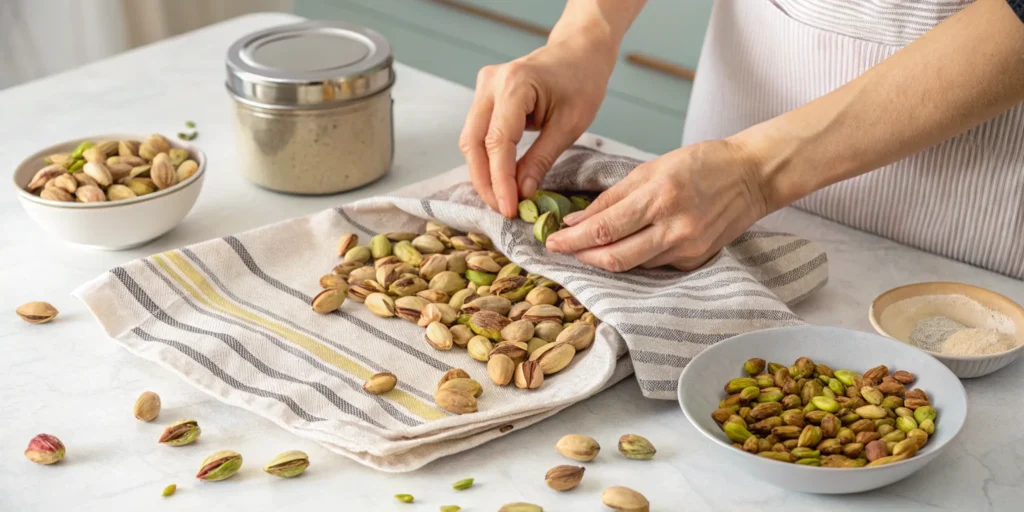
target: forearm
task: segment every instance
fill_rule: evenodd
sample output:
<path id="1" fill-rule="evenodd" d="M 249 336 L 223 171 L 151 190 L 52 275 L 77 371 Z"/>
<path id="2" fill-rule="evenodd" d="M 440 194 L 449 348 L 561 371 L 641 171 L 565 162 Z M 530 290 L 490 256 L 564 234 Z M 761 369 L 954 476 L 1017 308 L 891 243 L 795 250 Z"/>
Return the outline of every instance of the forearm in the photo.
<path id="1" fill-rule="evenodd" d="M 836 90 L 793 111 L 750 128 L 731 138 L 756 162 L 761 186 L 765 193 L 768 211 L 782 207 L 816 190 L 897 161 L 969 129 L 1024 100 L 1024 26 L 1004 0 L 979 0 L 858 78 Z"/>
<path id="2" fill-rule="evenodd" d="M 613 59 L 629 27 L 639 14 L 647 0 L 569 0 L 560 18 L 550 33 L 549 42 L 580 41 L 598 48 Z"/>

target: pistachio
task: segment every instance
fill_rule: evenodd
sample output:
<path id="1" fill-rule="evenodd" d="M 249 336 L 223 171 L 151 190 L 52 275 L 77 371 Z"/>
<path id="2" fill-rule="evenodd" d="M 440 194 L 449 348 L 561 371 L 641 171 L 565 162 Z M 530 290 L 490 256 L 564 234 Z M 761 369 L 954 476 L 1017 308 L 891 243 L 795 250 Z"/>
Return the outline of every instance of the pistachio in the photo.
<path id="1" fill-rule="evenodd" d="M 45 167 L 36 172 L 36 173 L 25 188 L 31 192 L 44 187 L 50 181 L 60 176 L 67 174 L 67 170 L 59 165 L 53 164 Z"/>
<path id="2" fill-rule="evenodd" d="M 39 434 L 31 439 L 24 453 L 27 458 L 35 463 L 43 465 L 48 465 L 56 463 L 64 458 L 66 450 L 64 444 L 57 437 L 47 434 Z"/>
<path id="3" fill-rule="evenodd" d="M 348 291 L 348 286 L 343 277 L 334 273 L 323 275 L 319 280 L 320 287 L 324 289 L 338 289 L 345 293 Z"/>
<path id="4" fill-rule="evenodd" d="M 202 463 L 196 478 L 208 481 L 218 481 L 226 479 L 234 475 L 241 468 L 243 461 L 242 456 L 236 452 L 228 450 L 224 450 L 216 452 L 205 459 Z"/>
<path id="5" fill-rule="evenodd" d="M 561 307 L 563 314 L 564 321 L 574 321 L 580 318 L 586 310 L 575 297 L 568 297 L 562 300 Z"/>
<path id="6" fill-rule="evenodd" d="M 400 501 L 404 503 L 413 503 L 414 499 L 413 495 L 407 494 L 395 494 L 394 496 L 396 500 Z"/>
<path id="7" fill-rule="evenodd" d="M 140 143 L 136 141 L 125 140 L 118 143 L 118 152 L 119 156 L 123 157 L 130 156 L 137 156 L 138 154 Z"/>
<path id="8" fill-rule="evenodd" d="M 474 359 L 483 362 L 488 362 L 490 353 L 494 347 L 490 340 L 484 336 L 477 335 L 471 338 L 467 343 L 468 354 Z"/>
<path id="9" fill-rule="evenodd" d="M 556 338 L 556 342 L 564 342 L 573 346 L 577 352 L 584 350 L 590 346 L 594 340 L 596 330 L 593 325 L 584 323 L 575 323 L 562 330 Z"/>
<path id="10" fill-rule="evenodd" d="M 624 512 L 649 512 L 650 508 L 649 502 L 643 495 L 636 491 L 625 487 L 615 486 L 604 490 L 602 494 L 602 501 L 604 505 L 617 511 Z"/>
<path id="11" fill-rule="evenodd" d="M 783 411 L 782 405 L 777 402 L 767 402 L 759 404 L 750 411 L 750 417 L 756 420 L 764 419 L 773 416 L 779 416 Z M 757 390 L 756 386 L 746 389 L 752 389 Z"/>
<path id="12" fill-rule="evenodd" d="M 477 298 L 462 306 L 461 311 L 465 313 L 475 313 L 481 311 L 491 311 L 500 315 L 504 315 L 508 314 L 512 307 L 512 303 L 508 299 L 492 295 Z"/>
<path id="13" fill-rule="evenodd" d="M 523 389 L 537 389 L 543 384 L 544 378 L 544 374 L 539 364 L 535 361 L 526 360 L 517 364 L 514 373 L 514 382 L 517 387 Z"/>
<path id="14" fill-rule="evenodd" d="M 469 326 L 476 334 L 484 336 L 495 341 L 501 341 L 500 331 L 505 327 L 511 323 L 507 318 L 496 312 L 486 310 L 482 310 L 472 314 L 469 321 Z"/>
<path id="15" fill-rule="evenodd" d="M 918 425 L 916 421 L 912 416 L 907 417 L 901 416 L 896 418 L 896 428 L 897 428 L 905 433 L 909 432 L 913 430 L 918 429 Z"/>
<path id="16" fill-rule="evenodd" d="M 491 285 L 496 279 L 496 275 L 494 274 L 471 269 L 467 269 L 465 272 L 466 279 L 479 286 Z"/>
<path id="17" fill-rule="evenodd" d="M 564 315 L 561 309 L 555 306 L 543 304 L 531 307 L 522 317 L 534 323 L 538 323 L 546 321 L 554 321 L 561 322 Z"/>
<path id="18" fill-rule="evenodd" d="M 388 290 L 391 294 L 400 297 L 412 296 L 428 288 L 428 283 L 419 277 L 414 276 L 403 277 L 391 283 Z"/>
<path id="19" fill-rule="evenodd" d="M 405 296 L 399 298 L 394 301 L 395 309 L 395 315 L 410 322 L 417 323 L 419 320 L 423 309 L 430 304 L 427 300 L 417 296 Z"/>
<path id="20" fill-rule="evenodd" d="M 157 188 L 162 190 L 173 186 L 178 183 L 178 177 L 176 172 L 165 153 L 161 153 L 152 162 L 149 172 L 151 178 Z M 89 174 L 103 185 L 103 181 L 95 175 Z M 88 173 L 89 163 L 84 170 Z"/>
<path id="21" fill-rule="evenodd" d="M 557 491 L 566 491 L 575 488 L 581 481 L 585 471 L 584 467 L 565 465 L 559 465 L 549 470 L 545 476 L 545 481 L 548 487 Z"/>
<path id="22" fill-rule="evenodd" d="M 529 199 L 524 199 L 518 203 L 518 214 L 521 219 L 529 223 L 533 223 L 537 221 L 538 217 L 538 209 L 536 203 Z"/>
<path id="23" fill-rule="evenodd" d="M 457 379 L 469 379 L 470 375 L 462 369 L 458 368 L 454 368 L 447 371 L 442 377 L 438 383 L 437 388 L 440 389 L 444 384 L 450 380 Z"/>
<path id="24" fill-rule="evenodd" d="M 517 364 L 522 362 L 527 359 L 527 344 L 520 342 L 501 342 L 496 345 L 489 355 L 491 358 L 497 354 L 503 354 L 509 357 Z"/>
<path id="25" fill-rule="evenodd" d="M 186 445 L 191 443 L 198 439 L 201 433 L 201 430 L 196 420 L 182 420 L 172 424 L 164 429 L 158 441 L 159 443 L 177 447 Z"/>
<path id="26" fill-rule="evenodd" d="M 467 414 L 477 411 L 477 400 L 473 395 L 462 390 L 454 388 L 447 388 L 436 391 L 435 395 L 435 402 L 442 408 L 450 412 L 457 414 Z"/>
<path id="27" fill-rule="evenodd" d="M 140 196 L 155 192 L 157 188 L 149 182 L 139 179 L 128 179 L 124 181 L 124 185 L 128 187 L 136 196 Z"/>
<path id="28" fill-rule="evenodd" d="M 504 504 L 497 512 L 543 512 L 543 508 L 534 504 L 522 502 Z"/>
<path id="29" fill-rule="evenodd" d="M 190 178 L 198 171 L 199 167 L 198 163 L 190 159 L 184 161 L 176 167 L 176 171 L 175 172 L 177 176 L 178 182 L 182 182 Z"/>
<path id="30" fill-rule="evenodd" d="M 558 372 L 567 367 L 574 357 L 576 352 L 575 348 L 570 344 L 558 342 L 544 345 L 538 348 L 529 356 L 530 360 L 537 361 L 545 375 L 550 375 Z"/>
<path id="31" fill-rule="evenodd" d="M 632 434 L 627 434 L 620 437 L 618 444 L 618 449 L 621 454 L 629 459 L 640 460 L 648 460 L 652 459 L 656 452 L 656 450 L 652 443 L 644 437 Z"/>
<path id="32" fill-rule="evenodd" d="M 77 188 L 75 195 L 78 201 L 86 203 L 91 202 L 102 202 L 106 201 L 106 194 L 98 186 L 84 185 Z"/>
<path id="33" fill-rule="evenodd" d="M 454 345 L 461 347 L 467 347 L 470 341 L 474 336 L 473 332 L 468 326 L 459 324 L 451 326 L 449 330 L 452 335 Z"/>
<path id="34" fill-rule="evenodd" d="M 312 300 L 312 308 L 315 313 L 322 314 L 328 314 L 340 308 L 346 297 L 346 291 L 341 289 L 330 288 L 320 291 Z"/>
<path id="35" fill-rule="evenodd" d="M 48 303 L 44 302 L 30 302 L 19 306 L 16 310 L 16 314 L 23 320 L 29 323 L 36 324 L 46 323 L 54 319 L 59 313 L 57 309 Z"/>
<path id="36" fill-rule="evenodd" d="M 928 440 L 930 436 L 923 429 L 917 428 L 919 429 L 914 429 L 907 433 L 906 439 L 912 439 L 916 442 L 918 450 L 924 447 Z"/>
<path id="37" fill-rule="evenodd" d="M 422 254 L 431 254 L 443 252 L 445 248 L 442 242 L 435 237 L 430 235 L 419 235 L 411 241 L 411 245 Z"/>
<path id="38" fill-rule="evenodd" d="M 529 303 L 524 301 L 524 302 L 515 303 L 508 312 L 508 316 L 510 320 L 514 321 L 521 320 L 526 311 L 533 306 Z"/>
<path id="39" fill-rule="evenodd" d="M 170 150 L 170 145 L 166 138 L 158 134 L 152 134 L 143 141 L 142 145 L 148 145 L 158 153 L 165 153 Z"/>
<path id="40" fill-rule="evenodd" d="M 386 318 L 395 316 L 396 312 L 396 301 L 385 293 L 374 292 L 366 296 L 364 302 L 370 312 L 379 317 Z M 357 289 L 354 287 L 349 290 Z"/>
<path id="41" fill-rule="evenodd" d="M 139 396 L 136 401 L 133 408 L 133 414 L 135 418 L 141 421 L 148 422 L 156 418 L 159 414 L 161 407 L 161 401 L 159 396 L 155 393 L 150 391 L 146 391 Z"/>
<path id="42" fill-rule="evenodd" d="M 423 254 L 418 250 L 408 241 L 399 241 L 392 246 L 392 251 L 394 255 L 404 262 L 414 266 L 418 266 L 423 262 Z"/>
<path id="43" fill-rule="evenodd" d="M 453 345 L 453 338 L 448 328 L 442 323 L 436 321 L 428 324 L 426 331 L 425 338 L 432 347 L 438 350 L 450 350 Z"/>
<path id="44" fill-rule="evenodd" d="M 887 417 L 887 410 L 877 405 L 866 405 L 855 409 L 855 413 L 866 419 L 879 419 Z"/>
<path id="45" fill-rule="evenodd" d="M 553 212 L 546 212 L 538 217 L 534 224 L 533 231 L 534 236 L 542 243 L 545 243 L 548 236 L 558 230 L 558 226 L 559 222 L 558 217 L 553 214 Z"/>
<path id="46" fill-rule="evenodd" d="M 410 232 L 389 232 L 384 235 L 391 241 L 395 242 L 406 241 L 410 241 L 416 238 L 417 234 Z"/>
<path id="47" fill-rule="evenodd" d="M 496 273 L 501 271 L 502 267 L 491 258 L 485 255 L 478 255 L 467 258 L 467 268 L 478 271 L 490 273 Z"/>
<path id="48" fill-rule="evenodd" d="M 491 285 L 491 293 L 516 302 L 522 301 L 526 296 L 534 287 L 533 281 L 523 276 L 516 275 L 504 277 L 495 280 Z"/>
<path id="49" fill-rule="evenodd" d="M 816 446 L 821 442 L 823 435 L 822 430 L 820 427 L 812 425 L 805 426 L 798 439 L 797 445 L 801 447 L 812 447 Z"/>
<path id="50" fill-rule="evenodd" d="M 450 380 L 449 380 L 439 386 L 438 390 L 453 389 L 470 395 L 476 398 L 482 395 L 483 389 L 479 382 L 470 378 L 455 378 Z"/>
<path id="51" fill-rule="evenodd" d="M 500 333 L 501 337 L 504 341 L 519 342 L 527 342 L 532 339 L 535 329 L 534 324 L 527 320 L 518 320 L 511 323 L 501 329 Z M 484 297 L 473 302 L 476 302 L 484 299 Z"/>
<path id="52" fill-rule="evenodd" d="M 431 280 L 440 273 L 445 271 L 448 265 L 446 256 L 442 254 L 432 254 L 426 257 L 425 257 L 419 268 L 419 275 L 424 279 Z"/>
<path id="53" fill-rule="evenodd" d="M 272 475 L 284 478 L 292 478 L 301 475 L 308 468 L 309 464 L 308 455 L 302 451 L 294 450 L 292 451 L 287 451 L 276 456 L 264 467 L 264 471 Z"/>
<path id="54" fill-rule="evenodd" d="M 536 324 L 534 335 L 537 337 L 549 342 L 555 342 L 560 334 L 564 329 L 561 323 L 553 321 L 543 321 Z"/>
<path id="55" fill-rule="evenodd" d="M 556 450 L 564 456 L 577 461 L 585 462 L 590 461 L 597 457 L 600 450 L 600 445 L 592 438 L 584 435 L 576 434 L 570 434 L 561 438 L 555 445 Z"/>
<path id="56" fill-rule="evenodd" d="M 531 356 L 536 350 L 543 346 L 548 344 L 548 341 L 538 338 L 533 338 L 527 342 L 527 357 Z"/>
<path id="57" fill-rule="evenodd" d="M 162 492 L 161 495 L 164 497 L 168 497 L 174 494 L 176 490 L 176 484 L 169 484 L 171 485 L 166 486 Z"/>
<path id="58" fill-rule="evenodd" d="M 935 430 L 934 420 L 930 419 L 925 419 L 924 421 L 920 422 L 919 427 L 921 430 L 930 435 L 934 434 Z"/>
<path id="59" fill-rule="evenodd" d="M 340 257 L 344 257 L 352 249 L 358 245 L 359 239 L 358 235 L 353 233 L 349 233 L 340 237 L 337 244 L 337 255 Z"/>
<path id="60" fill-rule="evenodd" d="M 436 303 L 431 303 L 425 306 L 421 312 L 420 317 L 416 324 L 422 327 L 426 327 L 435 322 L 439 322 L 446 326 L 450 324 L 445 324 L 442 320 L 444 316 Z"/>
<path id="61" fill-rule="evenodd" d="M 465 288 L 466 288 L 466 281 L 457 273 L 450 271 L 441 271 L 432 278 L 429 283 L 429 288 L 435 290 L 439 290 L 451 295 Z"/>
<path id="62" fill-rule="evenodd" d="M 89 185 L 99 188 L 98 182 L 84 173 L 79 172 L 70 175 L 76 180 L 78 187 Z"/>

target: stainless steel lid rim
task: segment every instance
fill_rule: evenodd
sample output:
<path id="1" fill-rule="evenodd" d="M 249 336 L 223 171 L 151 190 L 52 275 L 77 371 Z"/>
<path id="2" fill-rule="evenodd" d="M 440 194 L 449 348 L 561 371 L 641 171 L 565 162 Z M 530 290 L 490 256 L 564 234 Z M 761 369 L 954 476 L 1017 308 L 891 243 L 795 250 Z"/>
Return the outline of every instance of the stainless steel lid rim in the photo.
<path id="1" fill-rule="evenodd" d="M 330 105 L 354 101 L 390 88 L 394 83 L 393 60 L 390 44 L 378 33 L 369 29 L 339 21 L 308 21 L 266 29 L 250 34 L 235 42 L 228 51 L 226 62 L 227 88 L 239 101 L 268 108 L 309 107 Z"/>

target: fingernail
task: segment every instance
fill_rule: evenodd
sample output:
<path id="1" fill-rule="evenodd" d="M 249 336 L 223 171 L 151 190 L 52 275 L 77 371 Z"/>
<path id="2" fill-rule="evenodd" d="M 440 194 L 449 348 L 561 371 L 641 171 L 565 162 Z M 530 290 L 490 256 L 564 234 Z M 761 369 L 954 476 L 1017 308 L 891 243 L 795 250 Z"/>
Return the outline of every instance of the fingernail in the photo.
<path id="1" fill-rule="evenodd" d="M 521 185 L 521 189 L 522 193 L 525 198 L 531 198 L 537 190 L 538 184 L 537 180 L 531 177 L 526 177 L 523 181 Z"/>
<path id="2" fill-rule="evenodd" d="M 564 217 L 563 220 L 566 224 L 570 226 L 575 225 L 578 220 L 583 216 L 583 212 L 582 211 L 578 212 L 574 212 Z"/>

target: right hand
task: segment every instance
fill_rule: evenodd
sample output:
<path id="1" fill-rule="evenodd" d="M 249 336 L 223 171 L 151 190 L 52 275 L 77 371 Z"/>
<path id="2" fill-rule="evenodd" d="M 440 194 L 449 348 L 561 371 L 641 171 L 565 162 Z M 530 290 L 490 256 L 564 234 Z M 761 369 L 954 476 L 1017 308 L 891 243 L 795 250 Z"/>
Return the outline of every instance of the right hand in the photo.
<path id="1" fill-rule="evenodd" d="M 615 60 L 616 50 L 574 39 L 548 44 L 523 57 L 504 64 L 483 67 L 478 74 L 475 97 L 459 140 L 460 148 L 467 161 L 473 185 L 485 202 L 508 218 L 516 217 L 519 197 L 531 197 L 559 155 L 577 140 L 592 122 L 604 97 Z M 539 130 L 540 134 L 532 146 L 517 163 L 516 148 L 525 130 Z"/>

